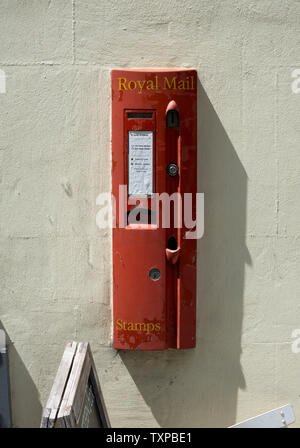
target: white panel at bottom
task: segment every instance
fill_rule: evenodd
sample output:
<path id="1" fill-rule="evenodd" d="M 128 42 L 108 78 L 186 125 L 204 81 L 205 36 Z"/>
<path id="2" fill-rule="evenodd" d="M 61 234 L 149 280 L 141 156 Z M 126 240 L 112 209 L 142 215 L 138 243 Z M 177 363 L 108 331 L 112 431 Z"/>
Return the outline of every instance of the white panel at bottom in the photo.
<path id="1" fill-rule="evenodd" d="M 250 419 L 244 421 L 230 427 L 231 428 L 277 428 L 284 427 L 294 422 L 295 418 L 292 406 L 290 405 L 284 405 L 284 406 L 259 415 Z"/>

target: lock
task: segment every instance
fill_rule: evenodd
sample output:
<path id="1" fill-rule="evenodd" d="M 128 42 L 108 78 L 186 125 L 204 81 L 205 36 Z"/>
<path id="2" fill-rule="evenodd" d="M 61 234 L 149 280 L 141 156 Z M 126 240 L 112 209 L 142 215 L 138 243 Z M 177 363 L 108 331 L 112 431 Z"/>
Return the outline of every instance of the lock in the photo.
<path id="1" fill-rule="evenodd" d="M 180 207 L 175 206 L 174 196 L 184 199 L 185 193 L 191 194 L 194 205 L 197 189 L 197 72 L 193 70 L 111 70 L 112 98 L 112 189 L 116 211 L 112 233 L 113 245 L 113 344 L 116 349 L 131 350 L 164 350 L 169 348 L 182 349 L 195 348 L 196 342 L 196 240 L 186 238 L 188 230 L 184 218 L 180 219 Z M 169 222 L 165 224 L 164 219 L 169 207 Z M 195 206 L 193 205 L 193 216 L 195 216 Z"/>
<path id="2" fill-rule="evenodd" d="M 179 169 L 177 165 L 178 164 L 172 163 L 167 166 L 167 174 L 172 177 L 174 177 L 178 175 Z"/>
<path id="3" fill-rule="evenodd" d="M 158 280 L 160 277 L 160 271 L 158 269 L 154 268 L 152 269 L 151 269 L 149 273 L 149 277 L 153 280 Z"/>

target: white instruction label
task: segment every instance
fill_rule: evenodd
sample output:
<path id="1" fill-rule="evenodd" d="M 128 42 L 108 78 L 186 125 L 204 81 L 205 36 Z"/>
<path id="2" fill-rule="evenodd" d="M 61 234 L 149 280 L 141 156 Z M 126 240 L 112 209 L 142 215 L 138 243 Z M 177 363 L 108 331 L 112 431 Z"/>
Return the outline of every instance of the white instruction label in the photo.
<path id="1" fill-rule="evenodd" d="M 128 176 L 129 180 L 128 191 L 128 195 L 149 195 L 153 194 L 153 131 L 128 131 Z"/>

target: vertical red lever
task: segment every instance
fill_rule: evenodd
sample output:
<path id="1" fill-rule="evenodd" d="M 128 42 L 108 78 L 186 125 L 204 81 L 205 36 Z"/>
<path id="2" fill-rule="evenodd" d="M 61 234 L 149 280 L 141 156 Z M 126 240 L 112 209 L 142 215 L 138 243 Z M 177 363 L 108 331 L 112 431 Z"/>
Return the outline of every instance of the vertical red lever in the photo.
<path id="1" fill-rule="evenodd" d="M 169 163 L 167 171 L 169 178 L 167 182 L 169 194 L 177 193 L 177 216 L 170 220 L 169 239 L 175 241 L 176 247 L 166 247 L 166 256 L 169 263 L 175 266 L 169 270 L 169 294 L 167 294 L 169 301 L 168 307 L 169 307 L 170 324 L 173 330 L 171 333 L 174 335 L 174 341 L 173 343 L 176 348 L 180 348 L 181 320 L 180 316 L 181 304 L 181 299 L 180 294 L 181 292 L 179 270 L 181 246 L 181 221 L 182 217 L 181 202 L 181 179 L 180 175 L 181 167 L 181 147 L 180 124 L 180 120 L 178 108 L 176 103 L 173 99 L 168 105 L 166 111 L 167 137 L 167 159 Z M 176 228 L 176 240 L 173 236 Z M 174 311 L 170 310 L 173 305 Z M 172 322 L 174 316 L 174 325 Z"/>
<path id="2" fill-rule="evenodd" d="M 180 348 L 181 324 L 181 292 L 180 277 L 178 274 L 177 285 L 177 348 Z M 179 171 L 178 193 L 181 195 L 181 175 L 180 177 L 181 169 L 181 140 L 180 131 L 179 129 L 179 133 L 177 145 L 177 155 Z M 179 224 L 177 231 L 178 243 L 179 247 L 181 247 L 181 227 Z M 181 207 L 178 207 L 178 214 L 180 214 L 181 215 L 177 217 L 179 223 L 181 223 L 182 213 Z M 182 202 L 179 203 L 182 205 Z M 178 272 L 179 274 L 179 269 Z"/>

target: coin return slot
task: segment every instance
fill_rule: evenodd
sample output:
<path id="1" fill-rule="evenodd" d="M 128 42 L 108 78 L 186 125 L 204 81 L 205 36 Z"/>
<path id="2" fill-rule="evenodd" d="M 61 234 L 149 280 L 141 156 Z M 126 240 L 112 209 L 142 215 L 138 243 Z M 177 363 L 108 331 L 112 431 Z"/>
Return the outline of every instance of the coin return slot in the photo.
<path id="1" fill-rule="evenodd" d="M 176 238 L 173 236 L 169 238 L 167 248 L 171 250 L 176 250 L 177 248 L 178 247 Z"/>

